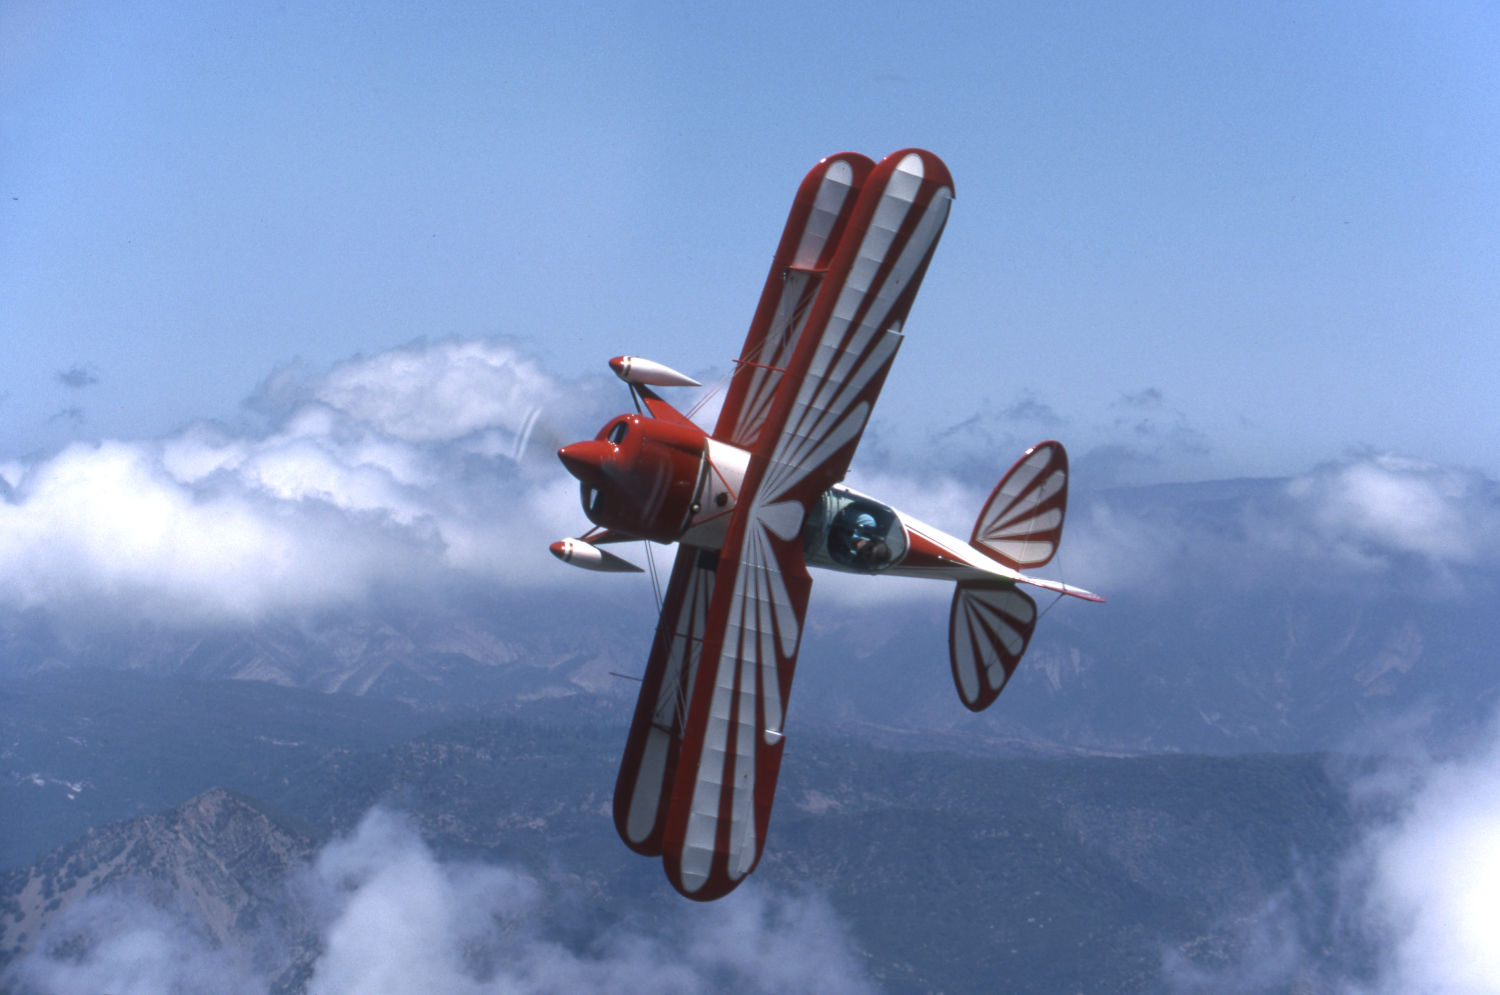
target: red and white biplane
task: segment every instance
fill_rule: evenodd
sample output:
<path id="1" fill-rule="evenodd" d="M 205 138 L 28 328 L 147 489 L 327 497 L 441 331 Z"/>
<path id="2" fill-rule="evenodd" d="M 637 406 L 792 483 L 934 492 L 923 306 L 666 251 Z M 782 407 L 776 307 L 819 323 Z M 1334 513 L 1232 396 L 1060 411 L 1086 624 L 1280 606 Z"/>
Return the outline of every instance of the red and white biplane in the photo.
<path id="1" fill-rule="evenodd" d="M 614 793 L 614 817 L 619 835 L 637 853 L 662 857 L 671 883 L 689 899 L 710 900 L 726 895 L 754 869 L 763 851 L 784 740 L 783 724 L 811 588 L 808 567 L 956 581 L 949 635 L 952 672 L 960 698 L 971 710 L 985 709 L 1000 693 L 1028 645 L 1039 612 L 1022 585 L 1098 601 L 1089 591 L 1022 573 L 1051 561 L 1061 539 L 1069 465 L 1062 445 L 1047 441 L 1026 452 L 992 492 L 966 542 L 841 484 L 902 338 L 904 323 L 947 218 L 954 187 L 944 162 L 925 150 L 902 150 L 878 162 L 844 152 L 819 162 L 800 186 L 716 425 L 707 433 L 651 389 L 698 383 L 658 363 L 620 356 L 609 363 L 637 397 L 637 413 L 616 416 L 591 440 L 565 445 L 557 455 L 581 484 L 584 510 L 597 529 L 550 547 L 566 563 L 603 571 L 639 570 L 599 545 L 633 539 L 679 544 Z"/>

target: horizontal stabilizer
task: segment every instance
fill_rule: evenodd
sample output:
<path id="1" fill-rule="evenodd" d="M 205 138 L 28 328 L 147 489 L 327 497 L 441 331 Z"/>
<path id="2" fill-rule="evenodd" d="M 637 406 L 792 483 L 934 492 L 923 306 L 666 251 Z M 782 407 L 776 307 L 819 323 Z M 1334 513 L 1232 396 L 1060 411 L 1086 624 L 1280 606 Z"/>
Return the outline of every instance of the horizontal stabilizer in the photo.
<path id="1" fill-rule="evenodd" d="M 1103 603 L 1107 600 L 1102 596 L 1079 587 L 1058 581 L 1036 578 L 1024 575 L 1017 578 L 1018 582 L 1043 589 L 1097 603 Z"/>
<path id="2" fill-rule="evenodd" d="M 950 614 L 950 657 L 956 688 L 965 706 L 976 713 L 986 708 L 996 699 L 1024 655 L 1038 617 L 1035 602 L 1024 592 L 1012 585 L 987 582 L 959 582 L 955 591 Z"/>
<path id="3" fill-rule="evenodd" d="M 991 558 L 1015 570 L 1039 567 L 1052 560 L 1060 544 L 1067 502 L 1068 460 L 1063 446 L 1054 440 L 1039 444 L 1026 452 L 997 485 L 976 521 L 970 543 Z"/>

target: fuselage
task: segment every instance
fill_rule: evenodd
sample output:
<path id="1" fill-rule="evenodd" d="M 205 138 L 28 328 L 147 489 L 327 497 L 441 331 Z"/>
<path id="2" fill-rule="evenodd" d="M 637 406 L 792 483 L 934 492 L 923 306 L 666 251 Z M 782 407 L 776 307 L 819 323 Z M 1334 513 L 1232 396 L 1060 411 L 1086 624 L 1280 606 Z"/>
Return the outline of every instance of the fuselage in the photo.
<path id="1" fill-rule="evenodd" d="M 558 457 L 580 482 L 582 505 L 588 518 L 615 539 L 632 538 L 718 550 L 723 544 L 751 458 L 750 452 L 715 439 L 695 427 L 631 413 L 609 420 L 594 439 L 562 447 Z M 1036 581 L 994 560 L 970 544 L 870 496 L 838 484 L 821 495 L 805 515 L 802 532 L 806 565 L 844 572 L 957 580 Z"/>

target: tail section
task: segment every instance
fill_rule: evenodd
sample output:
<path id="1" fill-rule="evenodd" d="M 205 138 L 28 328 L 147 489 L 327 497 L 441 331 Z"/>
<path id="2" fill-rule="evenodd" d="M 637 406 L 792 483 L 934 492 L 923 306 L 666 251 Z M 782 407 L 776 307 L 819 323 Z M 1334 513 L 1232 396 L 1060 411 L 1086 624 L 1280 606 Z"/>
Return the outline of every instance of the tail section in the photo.
<path id="1" fill-rule="evenodd" d="M 1068 459 L 1062 444 L 1048 440 L 1028 450 L 997 484 L 976 521 L 969 545 L 1014 572 L 1014 581 L 964 581 L 957 583 L 950 614 L 950 657 L 955 684 L 965 706 L 979 712 L 995 701 L 1028 647 L 1038 616 L 1035 602 L 1015 584 L 1020 583 L 1092 601 L 1103 601 L 1103 597 L 1067 584 L 1020 574 L 1051 562 L 1060 545 L 1068 495 Z"/>
<path id="2" fill-rule="evenodd" d="M 956 687 L 965 706 L 976 712 L 983 710 L 995 700 L 1018 665 L 1029 643 L 1038 615 L 1035 602 L 1015 585 L 988 582 L 958 582 L 950 613 L 950 658 Z"/>
<path id="3" fill-rule="evenodd" d="M 1068 460 L 1063 445 L 1048 440 L 1028 450 L 998 483 L 977 520 L 969 543 L 991 558 L 1016 571 L 1044 566 L 1054 557 L 1060 543 L 1066 508 L 1068 485 Z"/>

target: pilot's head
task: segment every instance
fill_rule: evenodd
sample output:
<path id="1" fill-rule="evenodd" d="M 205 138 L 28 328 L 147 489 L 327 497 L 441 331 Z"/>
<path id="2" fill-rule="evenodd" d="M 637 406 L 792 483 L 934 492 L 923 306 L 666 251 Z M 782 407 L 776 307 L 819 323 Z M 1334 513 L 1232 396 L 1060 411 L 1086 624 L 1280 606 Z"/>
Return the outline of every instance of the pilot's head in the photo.
<path id="1" fill-rule="evenodd" d="M 877 569 L 887 564 L 891 556 L 889 546 L 882 540 L 859 539 L 855 544 L 855 556 L 860 565 L 868 569 Z"/>

